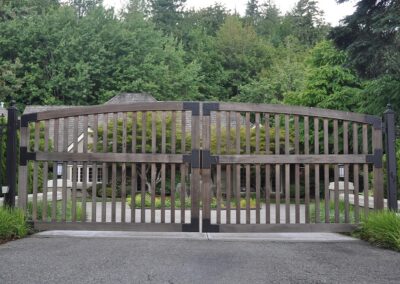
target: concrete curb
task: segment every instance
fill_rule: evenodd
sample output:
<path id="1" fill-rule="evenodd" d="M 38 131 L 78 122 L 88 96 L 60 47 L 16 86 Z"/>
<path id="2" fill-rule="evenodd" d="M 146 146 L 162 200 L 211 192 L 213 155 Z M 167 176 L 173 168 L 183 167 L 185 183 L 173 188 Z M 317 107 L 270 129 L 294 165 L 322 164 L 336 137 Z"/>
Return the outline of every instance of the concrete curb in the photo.
<path id="1" fill-rule="evenodd" d="M 343 235 L 334 233 L 196 233 L 154 232 L 140 232 L 118 231 L 45 231 L 33 235 L 32 238 L 113 238 L 136 239 L 170 239 L 193 240 L 226 241 L 256 241 L 279 242 L 344 242 L 359 241 L 358 239 Z"/>

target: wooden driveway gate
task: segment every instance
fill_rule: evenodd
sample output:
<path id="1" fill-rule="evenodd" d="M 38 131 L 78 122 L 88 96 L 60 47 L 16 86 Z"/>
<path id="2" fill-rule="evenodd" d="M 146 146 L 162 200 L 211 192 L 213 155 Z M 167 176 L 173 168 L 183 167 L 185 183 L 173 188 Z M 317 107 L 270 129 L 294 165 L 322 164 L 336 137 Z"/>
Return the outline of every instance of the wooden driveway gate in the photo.
<path id="1" fill-rule="evenodd" d="M 370 208 L 383 209 L 382 122 L 380 117 L 345 112 L 278 105 L 213 103 L 152 102 L 121 105 L 82 107 L 24 115 L 21 119 L 21 137 L 19 179 L 19 206 L 28 210 L 37 229 L 140 230 L 152 231 L 235 232 L 301 231 L 350 231 L 359 222 L 362 214 L 367 215 Z"/>

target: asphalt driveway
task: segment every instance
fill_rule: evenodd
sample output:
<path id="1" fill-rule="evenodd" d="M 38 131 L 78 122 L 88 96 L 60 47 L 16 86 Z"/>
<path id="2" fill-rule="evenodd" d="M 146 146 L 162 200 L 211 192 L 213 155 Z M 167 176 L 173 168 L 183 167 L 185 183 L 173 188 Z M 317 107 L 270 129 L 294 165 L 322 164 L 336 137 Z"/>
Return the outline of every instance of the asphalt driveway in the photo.
<path id="1" fill-rule="evenodd" d="M 63 236 L 47 238 L 35 236 L 21 240 L 8 243 L 0 246 L 0 283 L 137 283 L 400 283 L 400 253 L 375 248 L 361 241 L 276 241 L 257 239 L 252 240 L 215 238 L 211 236 L 195 238 L 162 238 L 143 235 L 135 238 L 121 237 L 117 238 L 113 237 L 102 238 L 94 237 L 67 237 Z"/>

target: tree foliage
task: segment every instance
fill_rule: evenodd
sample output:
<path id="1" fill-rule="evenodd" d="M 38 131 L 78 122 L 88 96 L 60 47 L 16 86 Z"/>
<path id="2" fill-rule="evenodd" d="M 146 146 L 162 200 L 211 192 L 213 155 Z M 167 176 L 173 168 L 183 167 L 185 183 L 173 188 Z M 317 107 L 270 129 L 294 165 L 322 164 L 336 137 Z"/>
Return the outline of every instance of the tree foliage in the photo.
<path id="1" fill-rule="evenodd" d="M 217 4 L 198 10 L 185 10 L 185 0 L 130 0 L 127 9 L 118 15 L 113 9 L 105 9 L 101 0 L 28 0 L 20 1 L 0 0 L 0 100 L 7 101 L 15 99 L 19 106 L 51 104 L 84 105 L 100 104 L 121 92 L 147 92 L 159 100 L 196 100 L 233 101 L 263 103 L 286 103 L 374 113 L 379 114 L 390 100 L 396 109 L 399 102 L 400 55 L 399 50 L 399 1 L 388 0 L 374 1 L 358 1 L 356 12 L 345 19 L 343 25 L 333 29 L 329 34 L 339 51 L 325 37 L 332 28 L 324 22 L 323 14 L 314 0 L 299 0 L 290 12 L 283 15 L 272 1 L 247 0 L 246 14 L 241 16 Z"/>
<path id="2" fill-rule="evenodd" d="M 308 61 L 309 66 L 307 72 L 305 86 L 304 90 L 297 92 L 291 92 L 286 96 L 285 101 L 290 104 L 341 110 L 356 111 L 357 105 L 357 99 L 360 93 L 360 82 L 351 70 L 343 66 L 346 59 L 345 53 L 337 51 L 330 41 L 323 41 L 315 46 L 311 52 Z"/>
<path id="3" fill-rule="evenodd" d="M 396 111 L 400 111 L 400 98 L 399 94 L 400 86 L 400 29 L 400 1 L 396 0 L 390 0 L 368 1 L 357 1 L 357 9 L 353 14 L 345 18 L 343 25 L 333 29 L 329 36 L 335 41 L 336 46 L 348 53 L 348 64 L 356 70 L 361 78 L 365 79 L 363 96 L 360 102 L 360 111 L 377 114 L 381 114 L 387 103 L 392 103 Z M 346 2 L 346 0 L 341 0 L 337 2 Z"/>

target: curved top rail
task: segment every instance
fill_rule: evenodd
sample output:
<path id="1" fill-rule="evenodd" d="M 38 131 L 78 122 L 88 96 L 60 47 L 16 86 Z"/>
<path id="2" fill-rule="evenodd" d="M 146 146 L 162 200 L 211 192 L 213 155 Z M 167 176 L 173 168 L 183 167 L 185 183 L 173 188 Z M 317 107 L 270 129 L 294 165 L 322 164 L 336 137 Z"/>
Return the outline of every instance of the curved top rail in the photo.
<path id="1" fill-rule="evenodd" d="M 378 129 L 382 127 L 382 119 L 377 116 L 341 111 L 325 109 L 309 107 L 294 106 L 273 104 L 260 104 L 238 103 L 219 103 L 218 110 L 223 111 L 253 112 L 261 112 L 279 114 L 285 114 L 306 116 L 342 120 L 372 125 Z"/>
<path id="2" fill-rule="evenodd" d="M 123 104 L 98 105 L 94 106 L 74 107 L 62 109 L 43 111 L 34 113 L 26 114 L 21 117 L 21 125 L 26 127 L 29 122 L 46 120 L 70 117 L 91 115 L 111 113 L 125 112 L 152 111 L 173 111 L 192 110 L 187 108 L 187 103 L 179 102 L 137 102 L 139 103 Z"/>

